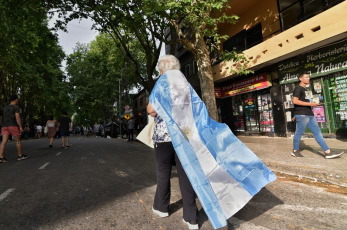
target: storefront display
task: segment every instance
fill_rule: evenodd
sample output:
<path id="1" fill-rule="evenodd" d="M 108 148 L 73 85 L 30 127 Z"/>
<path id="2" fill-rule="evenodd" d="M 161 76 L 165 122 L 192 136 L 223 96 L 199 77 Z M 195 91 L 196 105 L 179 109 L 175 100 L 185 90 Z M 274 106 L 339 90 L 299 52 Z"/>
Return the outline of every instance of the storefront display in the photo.
<path id="1" fill-rule="evenodd" d="M 259 132 L 259 118 L 257 108 L 255 95 L 254 95 L 250 93 L 248 94 L 243 95 L 244 107 L 245 122 L 246 130 L 248 131 L 255 132 Z"/>
<path id="2" fill-rule="evenodd" d="M 330 76 L 329 80 L 333 105 L 333 109 L 335 121 L 335 127 L 336 129 L 341 127 L 346 128 L 347 120 L 347 71 L 343 71 Z"/>
<path id="3" fill-rule="evenodd" d="M 268 88 L 272 85 L 270 76 L 264 73 L 244 80 L 232 83 L 223 87 L 216 87 L 216 98 L 224 98 L 231 97 L 232 111 L 232 115 L 231 122 L 233 131 L 250 132 L 274 132 L 272 105 L 272 100 Z"/>
<path id="4" fill-rule="evenodd" d="M 245 131 L 244 114 L 243 105 L 241 97 L 241 95 L 239 95 L 232 98 L 233 118 L 232 117 L 233 129 L 235 131 Z"/>
<path id="5" fill-rule="evenodd" d="M 274 132 L 274 125 L 272 111 L 272 102 L 271 97 L 269 93 L 265 93 L 267 94 L 258 95 L 257 97 L 258 105 L 258 109 L 260 116 L 260 131 L 263 132 Z"/>
<path id="6" fill-rule="evenodd" d="M 285 111 L 285 119 L 287 123 L 287 130 L 290 132 L 295 132 L 295 123 L 293 120 L 293 115 L 292 93 L 295 87 L 300 81 L 296 78 L 301 71 L 309 72 L 311 80 L 307 88 L 312 102 L 317 102 L 318 106 L 312 108 L 315 117 L 323 133 L 335 133 L 339 130 L 347 128 L 347 67 L 346 50 L 347 52 L 347 39 L 327 46 L 287 60 L 277 64 L 279 80 L 282 87 L 283 106 Z"/>

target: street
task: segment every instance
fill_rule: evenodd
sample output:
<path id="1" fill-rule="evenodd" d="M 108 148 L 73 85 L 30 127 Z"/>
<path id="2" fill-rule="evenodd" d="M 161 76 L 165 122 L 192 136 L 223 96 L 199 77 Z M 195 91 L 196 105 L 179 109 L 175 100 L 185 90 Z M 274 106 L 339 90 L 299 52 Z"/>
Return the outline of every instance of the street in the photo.
<path id="1" fill-rule="evenodd" d="M 22 161 L 17 161 L 15 143 L 10 141 L 5 150 L 5 156 L 9 162 L 0 164 L 0 229 L 137 229 L 188 229 L 182 221 L 182 203 L 175 168 L 172 177 L 172 186 L 171 215 L 166 218 L 160 218 L 153 214 L 151 209 L 156 186 L 155 159 L 153 150 L 136 141 L 128 142 L 123 139 L 111 139 L 80 136 L 70 137 L 71 148 L 61 149 L 61 140 L 54 139 L 53 149 L 48 148 L 48 138 L 23 141 L 23 153 L 30 155 L 29 159 Z M 240 211 L 230 219 L 228 225 L 224 229 L 332 229 L 342 230 L 347 228 L 347 198 L 346 194 L 331 193 L 321 188 L 287 180 L 279 176 L 278 180 L 265 187 Z M 199 224 L 201 229 L 213 229 L 200 205 L 200 214 Z"/>

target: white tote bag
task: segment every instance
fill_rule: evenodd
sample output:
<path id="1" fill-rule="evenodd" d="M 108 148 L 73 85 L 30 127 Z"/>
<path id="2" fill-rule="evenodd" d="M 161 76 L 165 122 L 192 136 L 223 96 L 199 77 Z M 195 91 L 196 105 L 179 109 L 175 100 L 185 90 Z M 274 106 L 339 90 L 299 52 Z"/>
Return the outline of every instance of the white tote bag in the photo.
<path id="1" fill-rule="evenodd" d="M 152 148 L 154 148 L 154 145 L 152 137 L 153 137 L 154 125 L 154 118 L 150 116 L 148 116 L 148 123 L 138 135 L 136 138 L 140 141 Z"/>

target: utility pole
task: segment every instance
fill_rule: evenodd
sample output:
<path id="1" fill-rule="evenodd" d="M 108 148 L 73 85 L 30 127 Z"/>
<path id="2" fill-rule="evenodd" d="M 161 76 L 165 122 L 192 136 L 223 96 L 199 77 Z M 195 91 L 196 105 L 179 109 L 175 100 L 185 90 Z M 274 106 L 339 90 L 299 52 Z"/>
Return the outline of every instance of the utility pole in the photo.
<path id="1" fill-rule="evenodd" d="M 119 81 L 119 131 L 121 138 L 122 136 L 122 130 L 121 115 L 121 90 L 120 92 L 121 88 L 121 80 L 120 78 Z M 121 77 L 122 79 L 122 71 L 121 73 Z"/>

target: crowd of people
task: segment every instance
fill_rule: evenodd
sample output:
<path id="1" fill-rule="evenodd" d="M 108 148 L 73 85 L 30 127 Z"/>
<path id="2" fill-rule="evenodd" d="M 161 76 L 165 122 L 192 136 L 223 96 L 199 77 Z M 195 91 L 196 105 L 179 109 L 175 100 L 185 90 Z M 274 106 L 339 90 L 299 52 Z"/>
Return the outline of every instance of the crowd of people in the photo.
<path id="1" fill-rule="evenodd" d="M 120 126 L 116 123 L 111 121 L 111 122 L 104 125 L 96 122 L 94 125 L 80 126 L 76 126 L 73 130 L 72 125 L 72 121 L 70 117 L 68 117 L 67 112 L 63 112 L 61 117 L 57 120 L 52 116 L 49 116 L 49 118 L 44 126 L 38 123 L 31 126 L 27 125 L 23 128 L 21 122 L 20 114 L 19 113 L 20 109 L 18 105 L 18 96 L 13 94 L 10 98 L 10 104 L 4 107 L 4 122 L 2 123 L 0 140 L 2 141 L 0 148 L 0 163 L 7 162 L 3 155 L 4 149 L 8 141 L 13 139 L 17 142 L 18 156 L 18 160 L 28 158 L 28 156 L 22 154 L 21 140 L 36 139 L 40 139 L 43 137 L 47 136 L 49 140 L 48 148 L 53 148 L 53 139 L 61 139 L 62 148 L 70 148 L 69 139 L 70 134 L 86 136 L 95 135 L 97 138 L 102 137 L 117 137 L 121 133 L 121 138 L 128 138 L 128 141 L 134 141 L 134 131 L 137 136 L 143 127 L 142 123 L 132 118 L 128 120 L 124 119 L 121 120 L 121 130 L 118 130 Z"/>

